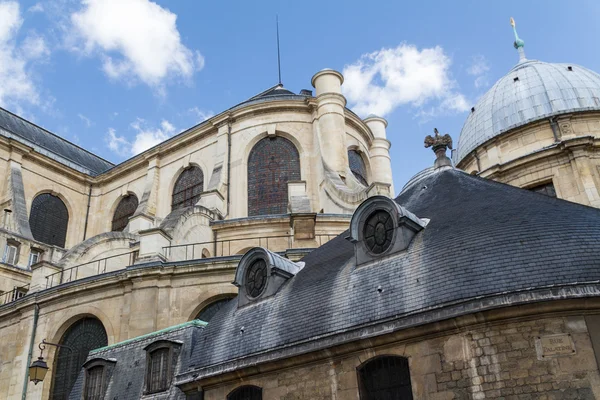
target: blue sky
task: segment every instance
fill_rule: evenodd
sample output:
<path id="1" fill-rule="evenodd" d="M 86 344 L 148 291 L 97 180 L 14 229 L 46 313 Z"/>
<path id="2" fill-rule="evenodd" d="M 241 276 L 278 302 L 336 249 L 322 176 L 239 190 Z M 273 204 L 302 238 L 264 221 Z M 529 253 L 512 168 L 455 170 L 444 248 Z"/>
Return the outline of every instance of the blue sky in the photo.
<path id="1" fill-rule="evenodd" d="M 363 116 L 369 113 L 383 114 L 389 120 L 388 137 L 392 142 L 393 171 L 397 192 L 412 175 L 433 163 L 433 152 L 423 148 L 423 138 L 435 128 L 452 135 L 456 143 L 467 111 L 488 88 L 518 61 L 508 18 L 514 17 L 528 57 L 549 62 L 569 62 L 600 71 L 600 54 L 597 50 L 600 36 L 600 3 L 593 1 L 428 1 L 412 2 L 304 1 L 300 2 L 196 1 L 100 0 L 0 1 L 0 105 L 112 161 L 119 162 L 159 140 L 164 139 L 230 107 L 277 83 L 274 15 L 279 14 L 283 84 L 291 90 L 311 89 L 310 77 L 321 68 L 333 68 L 346 74 L 344 89 L 350 107 Z"/>

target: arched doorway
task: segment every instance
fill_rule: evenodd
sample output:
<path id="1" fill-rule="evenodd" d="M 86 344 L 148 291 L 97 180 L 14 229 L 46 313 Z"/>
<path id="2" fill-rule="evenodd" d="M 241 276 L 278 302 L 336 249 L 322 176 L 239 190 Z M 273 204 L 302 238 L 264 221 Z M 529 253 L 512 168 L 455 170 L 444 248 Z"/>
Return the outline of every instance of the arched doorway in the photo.
<path id="1" fill-rule="evenodd" d="M 50 400 L 65 400 L 69 398 L 69 394 L 86 359 L 90 351 L 108 345 L 106 330 L 98 319 L 91 317 L 86 317 L 79 320 L 69 327 L 60 340 L 59 344 L 69 347 L 59 347 L 55 359 L 52 374 L 53 377 L 51 391 Z"/>

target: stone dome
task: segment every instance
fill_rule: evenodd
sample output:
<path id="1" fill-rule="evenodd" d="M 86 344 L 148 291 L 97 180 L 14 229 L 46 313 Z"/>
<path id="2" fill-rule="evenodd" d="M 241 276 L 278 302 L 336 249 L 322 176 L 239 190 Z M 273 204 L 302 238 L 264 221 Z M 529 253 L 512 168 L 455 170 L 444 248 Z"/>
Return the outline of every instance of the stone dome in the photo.
<path id="1" fill-rule="evenodd" d="M 482 96 L 470 113 L 461 131 L 454 159 L 455 163 L 459 162 L 477 147 L 507 131 L 532 122 L 560 114 L 583 111 L 600 110 L 600 75 L 590 70 L 575 64 L 551 63 L 524 59 L 515 66 L 486 93 Z"/>

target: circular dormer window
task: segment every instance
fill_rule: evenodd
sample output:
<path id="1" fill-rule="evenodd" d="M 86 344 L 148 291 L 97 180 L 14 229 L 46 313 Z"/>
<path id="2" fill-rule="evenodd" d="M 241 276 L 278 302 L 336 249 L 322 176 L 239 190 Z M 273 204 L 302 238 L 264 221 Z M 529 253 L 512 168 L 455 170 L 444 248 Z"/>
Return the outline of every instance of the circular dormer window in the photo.
<path id="1" fill-rule="evenodd" d="M 246 275 L 245 283 L 245 287 L 247 295 L 253 298 L 258 297 L 264 290 L 266 286 L 267 280 L 267 266 L 265 261 L 261 259 L 258 259 L 251 264 L 248 269 Z"/>
<path id="2" fill-rule="evenodd" d="M 386 211 L 378 210 L 369 215 L 365 222 L 363 231 L 364 243 L 369 251 L 375 254 L 380 254 L 386 251 L 392 244 L 394 231 L 394 226 L 392 216 Z"/>

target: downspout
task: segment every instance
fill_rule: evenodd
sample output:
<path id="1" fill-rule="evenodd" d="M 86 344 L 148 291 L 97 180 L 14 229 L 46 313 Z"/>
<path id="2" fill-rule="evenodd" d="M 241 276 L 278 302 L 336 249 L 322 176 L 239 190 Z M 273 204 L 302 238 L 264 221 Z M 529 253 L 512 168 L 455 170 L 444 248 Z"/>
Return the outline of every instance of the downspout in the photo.
<path id="1" fill-rule="evenodd" d="M 88 195 L 87 208 L 85 222 L 84 227 L 84 231 L 83 240 L 85 240 L 87 235 L 87 231 L 88 223 L 90 209 L 91 197 L 92 189 L 92 185 L 90 182 L 90 185 Z"/>
<path id="2" fill-rule="evenodd" d="M 26 365 L 25 366 L 25 375 L 23 385 L 22 396 L 22 400 L 25 400 L 27 395 L 28 381 L 28 375 L 29 367 L 31 364 L 33 350 L 35 342 L 35 338 L 36 334 L 39 315 L 39 306 L 36 302 L 34 306 L 34 311 L 33 326 L 32 333 L 30 339 L 28 356 Z"/>

